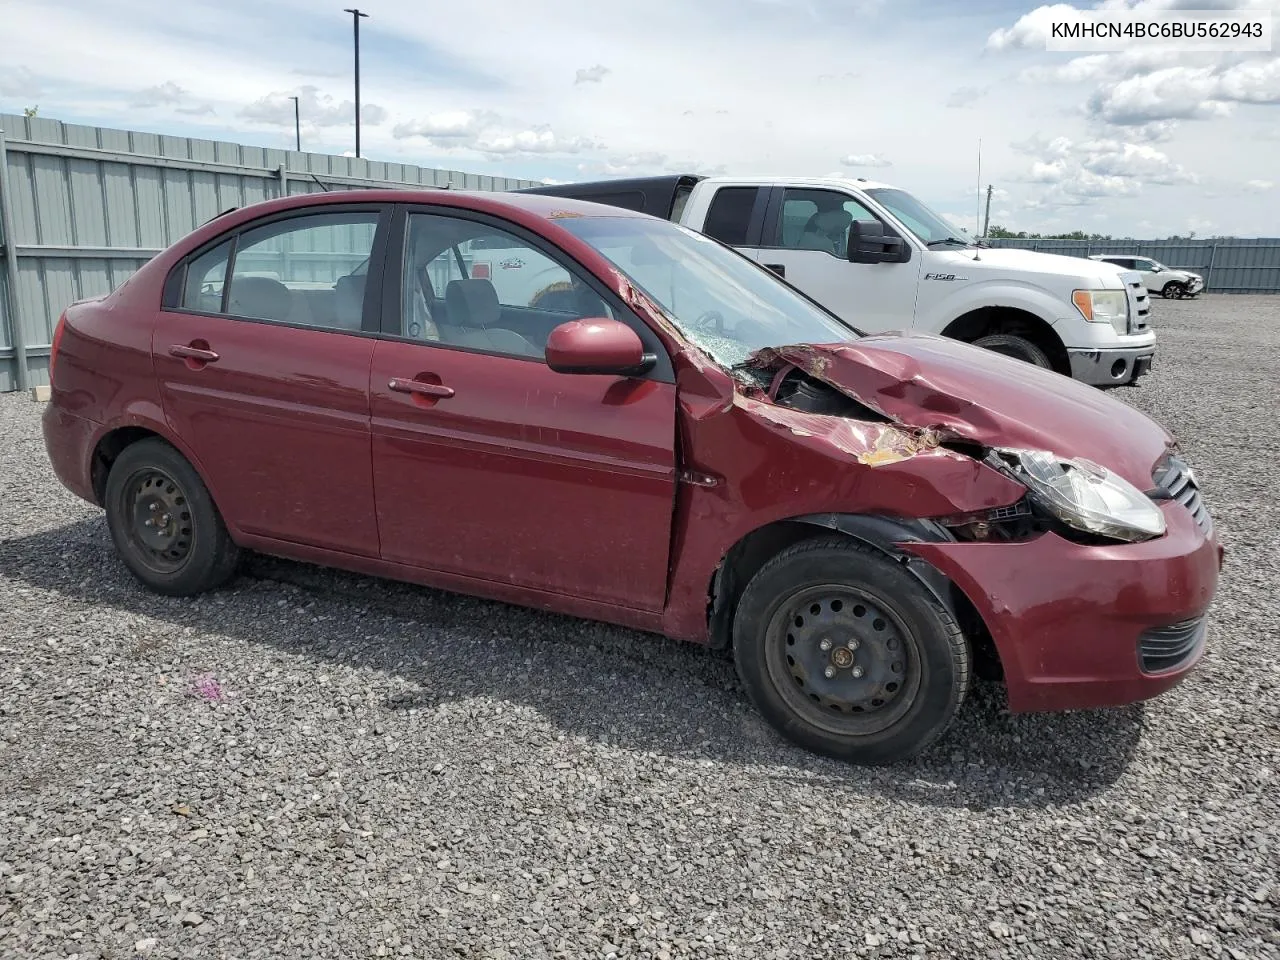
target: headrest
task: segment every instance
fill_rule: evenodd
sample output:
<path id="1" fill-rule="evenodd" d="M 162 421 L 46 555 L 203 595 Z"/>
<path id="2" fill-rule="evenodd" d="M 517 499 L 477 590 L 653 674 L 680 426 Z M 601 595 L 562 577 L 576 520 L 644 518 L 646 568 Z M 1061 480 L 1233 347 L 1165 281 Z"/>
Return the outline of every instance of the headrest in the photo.
<path id="1" fill-rule="evenodd" d="M 359 329 L 362 325 L 364 296 L 367 274 L 353 274 L 339 278 L 335 284 L 335 312 L 338 327 L 346 329 Z"/>
<path id="2" fill-rule="evenodd" d="M 232 277 L 229 305 L 230 314 L 254 318 L 284 321 L 289 317 L 292 297 L 290 290 L 281 282 L 272 278 L 252 276 Z"/>
<path id="3" fill-rule="evenodd" d="M 450 281 L 446 287 L 445 300 L 449 324 L 454 326 L 484 328 L 500 320 L 500 304 L 494 287 L 490 281 L 483 279 L 462 279 Z"/>
<path id="4" fill-rule="evenodd" d="M 820 232 L 828 236 L 836 236 L 845 234 L 853 220 L 852 214 L 841 208 L 823 211 L 813 215 L 806 226 L 807 230 Z"/>

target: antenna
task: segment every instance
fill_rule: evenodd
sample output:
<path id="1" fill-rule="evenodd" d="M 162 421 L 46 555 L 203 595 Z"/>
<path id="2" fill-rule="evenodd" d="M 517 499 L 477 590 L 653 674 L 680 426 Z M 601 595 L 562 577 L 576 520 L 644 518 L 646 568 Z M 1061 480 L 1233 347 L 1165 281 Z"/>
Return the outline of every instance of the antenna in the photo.
<path id="1" fill-rule="evenodd" d="M 982 179 L 981 172 L 981 138 L 978 139 L 977 174 L 977 205 L 975 217 L 975 232 L 977 232 L 981 225 L 981 210 L 982 188 L 981 183 Z"/>

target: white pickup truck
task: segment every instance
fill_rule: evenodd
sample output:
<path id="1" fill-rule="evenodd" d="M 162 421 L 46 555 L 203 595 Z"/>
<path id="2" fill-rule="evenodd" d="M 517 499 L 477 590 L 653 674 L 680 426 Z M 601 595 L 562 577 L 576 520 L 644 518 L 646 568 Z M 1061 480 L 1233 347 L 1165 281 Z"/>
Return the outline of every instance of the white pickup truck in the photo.
<path id="1" fill-rule="evenodd" d="M 1130 385 L 1149 370 L 1155 351 L 1155 336 L 1148 323 L 1150 302 L 1139 274 L 1095 260 L 980 246 L 904 190 L 863 179 L 803 178 L 710 178 L 670 176 L 543 186 L 522 191 L 589 200 L 661 216 L 720 240 L 771 270 L 857 328 L 869 332 L 910 328 L 972 342 L 1101 387 Z"/>

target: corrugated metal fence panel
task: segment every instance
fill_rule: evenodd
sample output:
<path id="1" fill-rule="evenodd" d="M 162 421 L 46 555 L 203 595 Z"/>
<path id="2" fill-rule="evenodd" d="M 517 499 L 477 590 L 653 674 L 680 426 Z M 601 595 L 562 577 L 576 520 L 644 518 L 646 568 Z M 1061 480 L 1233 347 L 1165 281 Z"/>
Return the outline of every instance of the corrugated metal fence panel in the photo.
<path id="1" fill-rule="evenodd" d="M 1108 254 L 1150 257 L 1172 268 L 1192 270 L 1204 276 L 1208 292 L 1227 293 L 1280 293 L 1280 238 L 1228 238 L 1202 240 L 1112 241 L 1091 241 L 1036 239 L 993 239 L 988 241 L 992 246 L 1021 248 L 1079 257 Z"/>
<path id="2" fill-rule="evenodd" d="M 50 119 L 0 114 L 0 127 L 7 141 L 8 200 L 19 258 L 16 278 L 9 278 L 0 258 L 0 392 L 16 388 L 16 365 L 9 324 L 20 322 L 33 384 L 47 383 L 47 360 L 52 329 L 63 308 L 73 300 L 110 292 L 151 257 L 218 213 L 280 196 L 282 167 L 290 196 L 328 189 L 364 189 L 387 186 L 506 190 L 535 185 L 533 181 L 476 175 L 412 165 L 69 124 Z M 12 279 L 18 307 L 17 318 L 10 317 L 5 285 Z"/>

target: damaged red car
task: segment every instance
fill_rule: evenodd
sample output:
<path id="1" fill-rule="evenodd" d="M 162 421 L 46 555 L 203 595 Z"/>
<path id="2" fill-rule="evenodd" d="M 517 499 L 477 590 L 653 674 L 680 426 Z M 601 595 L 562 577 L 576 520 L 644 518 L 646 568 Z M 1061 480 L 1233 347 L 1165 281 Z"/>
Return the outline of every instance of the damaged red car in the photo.
<path id="1" fill-rule="evenodd" d="M 364 191 L 285 198 L 222 214 L 148 263 L 110 296 L 70 306 L 56 328 L 44 437 L 55 472 L 70 490 L 104 508 L 118 556 L 144 585 L 168 595 L 192 595 L 228 581 L 243 550 L 257 551 L 587 617 L 732 650 L 747 693 L 783 735 L 813 750 L 858 762 L 888 762 L 922 749 L 948 728 L 977 670 L 999 670 L 1014 712 L 1118 705 L 1154 696 L 1177 684 L 1199 661 L 1223 555 L 1192 471 L 1165 430 L 1126 404 L 1056 374 L 934 335 L 861 335 L 751 259 L 681 226 L 619 209 L 537 195 Z"/>

